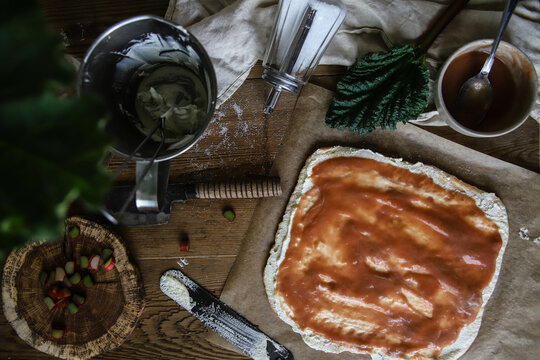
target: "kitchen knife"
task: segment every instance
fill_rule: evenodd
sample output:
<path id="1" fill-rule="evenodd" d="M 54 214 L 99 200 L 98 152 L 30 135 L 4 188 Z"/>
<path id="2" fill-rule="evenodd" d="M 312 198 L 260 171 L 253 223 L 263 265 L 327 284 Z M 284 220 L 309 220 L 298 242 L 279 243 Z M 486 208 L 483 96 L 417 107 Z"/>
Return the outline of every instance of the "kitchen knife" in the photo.
<path id="1" fill-rule="evenodd" d="M 163 292 L 229 342 L 238 348 L 247 355 L 256 360 L 294 360 L 293 355 L 284 347 L 271 339 L 252 324 L 191 279 L 179 270 L 168 270 L 161 276 L 160 287 Z"/>

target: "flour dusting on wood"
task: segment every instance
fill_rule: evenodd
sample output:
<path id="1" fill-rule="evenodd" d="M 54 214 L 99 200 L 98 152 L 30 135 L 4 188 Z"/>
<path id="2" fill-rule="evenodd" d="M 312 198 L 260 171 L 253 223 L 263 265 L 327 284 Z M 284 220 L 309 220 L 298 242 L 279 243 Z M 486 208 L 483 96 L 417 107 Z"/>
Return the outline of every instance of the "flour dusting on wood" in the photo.
<path id="1" fill-rule="evenodd" d="M 181 267 L 179 268 L 183 268 L 188 265 L 189 265 L 189 263 L 187 259 L 182 257 L 180 257 L 178 261 L 177 260 L 177 264 Z"/>
<path id="2" fill-rule="evenodd" d="M 261 114 L 246 111 L 248 104 L 241 102 L 229 101 L 216 110 L 207 129 L 201 138 L 193 147 L 194 153 L 203 154 L 205 158 L 195 157 L 190 160 L 190 163 L 195 170 L 200 171 L 207 170 L 211 164 L 206 161 L 208 158 L 212 160 L 212 166 L 216 166 L 226 167 L 229 163 L 228 159 L 235 150 L 244 148 L 255 149 L 264 145 L 260 140 L 262 131 L 264 133 L 264 121 Z M 249 155 L 240 159 L 256 165 L 258 159 Z"/>
<path id="3" fill-rule="evenodd" d="M 164 293 L 176 302 L 187 310 L 190 311 L 196 303 L 191 299 L 187 287 L 177 278 L 168 272 L 162 276 L 160 280 L 160 288 L 162 291 Z"/>

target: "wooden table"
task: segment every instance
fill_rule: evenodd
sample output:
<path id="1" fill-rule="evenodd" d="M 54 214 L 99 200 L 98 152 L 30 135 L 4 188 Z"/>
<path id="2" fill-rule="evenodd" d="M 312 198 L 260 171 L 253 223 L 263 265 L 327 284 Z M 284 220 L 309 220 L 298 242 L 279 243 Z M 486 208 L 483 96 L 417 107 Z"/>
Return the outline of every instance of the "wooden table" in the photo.
<path id="1" fill-rule="evenodd" d="M 101 359 L 245 359 L 245 356 L 217 348 L 203 338 L 208 329 L 188 313 L 177 306 L 159 290 L 159 277 L 165 270 L 176 267 L 177 258 L 184 257 L 189 263 L 186 273 L 215 294 L 219 296 L 251 218 L 258 200 L 192 200 L 174 206 L 169 224 L 156 227 L 115 229 L 125 240 L 133 258 L 141 270 L 145 288 L 147 304 L 142 319 L 125 344 L 116 350 L 102 355 Z M 281 99 L 275 112 L 269 116 L 263 115 L 261 110 L 268 89 L 260 77 L 263 68 L 258 64 L 253 70 L 245 83 L 231 99 L 218 109 L 206 134 L 192 149 L 173 160 L 171 166 L 171 181 L 197 181 L 244 177 L 248 175 L 267 175 L 280 146 L 295 104 L 295 96 L 286 94 Z M 80 60 L 92 41 L 105 29 L 116 22 L 134 15 L 147 14 L 164 15 L 169 0 L 146 1 L 142 0 L 72 0 L 68 2 L 61 0 L 41 0 L 52 28 L 62 33 L 67 43 L 68 52 Z M 487 154 L 540 173 L 539 154 L 539 128 L 536 122 L 530 118 L 522 127 L 511 134 L 493 139 L 476 139 L 463 136 L 448 128 L 427 129 L 436 134 Z M 39 359 L 49 357 L 33 349 L 20 340 L 4 317 L 0 314 L 0 358 L 19 359 Z M 337 66 L 319 66 L 310 81 L 332 90 L 345 69 Z M 232 207 L 236 213 L 235 222 L 228 222 L 222 215 L 223 207 Z M 179 252 L 179 242 L 182 236 L 189 237 L 191 245 L 189 252 Z M 132 181 L 135 167 L 131 166 L 120 176 L 120 181 Z M 117 166 L 120 160 L 114 159 L 112 165 Z"/>

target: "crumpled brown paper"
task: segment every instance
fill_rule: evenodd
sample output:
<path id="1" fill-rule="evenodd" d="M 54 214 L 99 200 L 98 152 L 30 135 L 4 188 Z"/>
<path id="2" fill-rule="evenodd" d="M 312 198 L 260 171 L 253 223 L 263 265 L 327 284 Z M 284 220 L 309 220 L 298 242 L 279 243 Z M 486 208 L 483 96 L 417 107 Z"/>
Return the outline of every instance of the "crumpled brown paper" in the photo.
<path id="1" fill-rule="evenodd" d="M 510 236 L 497 286 L 485 310 L 481 328 L 475 341 L 462 359 L 538 360 L 540 353 L 540 246 L 531 239 L 540 236 L 540 175 L 467 148 L 427 132 L 413 125 L 398 126 L 398 130 L 380 130 L 361 136 L 328 128 L 324 124 L 324 116 L 333 94 L 314 85 L 308 85 L 301 94 L 287 136 L 274 164 L 274 172 L 282 178 L 283 197 L 260 200 L 251 224 L 220 299 L 227 303 L 271 337 L 288 348 L 297 360 L 308 359 L 369 359 L 369 356 L 347 353 L 329 354 L 314 350 L 305 345 L 299 336 L 274 313 L 268 302 L 263 284 L 263 272 L 276 229 L 297 179 L 298 173 L 308 156 L 320 146 L 344 145 L 370 149 L 392 157 L 400 157 L 410 162 L 420 161 L 437 167 L 481 189 L 495 193 L 503 200 L 508 212 Z M 229 347 L 219 336 L 212 333 L 208 336 L 213 343 Z M 528 228 L 531 240 L 522 239 L 519 234 L 522 227 Z"/>

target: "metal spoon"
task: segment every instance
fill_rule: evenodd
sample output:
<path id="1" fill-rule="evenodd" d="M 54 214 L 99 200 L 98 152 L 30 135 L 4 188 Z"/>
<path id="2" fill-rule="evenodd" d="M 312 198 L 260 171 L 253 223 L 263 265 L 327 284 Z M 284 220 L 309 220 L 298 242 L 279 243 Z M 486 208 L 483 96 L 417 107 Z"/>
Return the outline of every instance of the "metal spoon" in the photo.
<path id="1" fill-rule="evenodd" d="M 493 101 L 493 89 L 488 77 L 494 62 L 495 54 L 504 31 L 517 4 L 518 0 L 506 0 L 505 7 L 499 27 L 499 31 L 493 43 L 492 49 L 490 54 L 487 58 L 480 72 L 476 75 L 468 79 L 460 88 L 457 98 L 457 107 L 458 113 L 463 114 L 465 119 L 473 119 L 471 124 L 466 125 L 473 127 L 482 122 Z"/>

